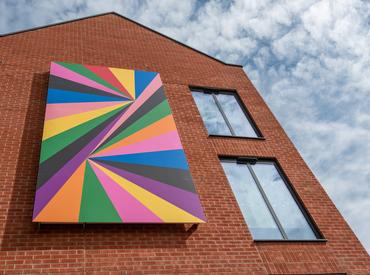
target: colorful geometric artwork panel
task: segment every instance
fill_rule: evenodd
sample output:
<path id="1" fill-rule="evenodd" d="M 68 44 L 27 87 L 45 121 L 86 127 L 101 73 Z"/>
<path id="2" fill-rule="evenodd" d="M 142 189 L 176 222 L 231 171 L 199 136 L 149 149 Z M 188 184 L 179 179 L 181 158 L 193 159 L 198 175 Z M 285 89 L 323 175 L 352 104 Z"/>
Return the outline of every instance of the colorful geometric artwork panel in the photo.
<path id="1" fill-rule="evenodd" d="M 158 73 L 107 67 L 93 66 L 52 61 L 51 65 L 46 109 L 33 216 L 33 222 L 57 223 L 202 223 L 206 220 L 190 174 L 188 164 L 172 114 Z"/>

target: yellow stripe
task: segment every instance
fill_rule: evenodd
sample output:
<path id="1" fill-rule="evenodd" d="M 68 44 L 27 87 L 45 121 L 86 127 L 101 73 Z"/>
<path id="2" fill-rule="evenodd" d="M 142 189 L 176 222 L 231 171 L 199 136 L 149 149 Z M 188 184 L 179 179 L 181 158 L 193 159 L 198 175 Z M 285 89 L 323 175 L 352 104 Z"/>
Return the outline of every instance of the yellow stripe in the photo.
<path id="1" fill-rule="evenodd" d="M 132 97 L 134 100 L 135 98 L 135 89 L 134 74 L 134 70 L 121 69 L 117 68 L 108 68 L 126 89 Z"/>
<path id="2" fill-rule="evenodd" d="M 85 122 L 100 116 L 104 114 L 119 108 L 129 103 L 130 102 L 124 102 L 124 103 L 113 106 L 103 108 L 95 110 L 63 117 L 58 118 L 46 121 L 45 122 L 44 127 L 43 136 L 42 140 L 45 140 L 51 137 L 67 130 Z"/>
<path id="3" fill-rule="evenodd" d="M 171 223 L 204 223 L 204 221 L 194 216 L 180 208 L 157 196 L 148 191 L 141 187 L 116 174 L 109 170 L 94 162 L 94 165 L 106 174 L 113 180 L 133 196 L 156 215 L 161 218 L 164 222 Z"/>

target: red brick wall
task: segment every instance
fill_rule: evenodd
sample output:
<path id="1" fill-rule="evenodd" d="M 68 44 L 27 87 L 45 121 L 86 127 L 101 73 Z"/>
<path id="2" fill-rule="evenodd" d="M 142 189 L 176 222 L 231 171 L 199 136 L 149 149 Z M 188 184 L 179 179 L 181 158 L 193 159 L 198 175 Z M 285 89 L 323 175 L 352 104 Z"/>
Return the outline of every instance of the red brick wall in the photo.
<path id="1" fill-rule="evenodd" d="M 108 15 L 0 38 L 0 90 L 1 94 L 0 119 L 1 160 L 0 173 L 0 270 L 5 274 L 71 272 L 88 273 L 115 272 L 126 274 L 209 274 L 227 273 L 284 274 L 351 273 L 363 274 L 370 273 L 369 257 L 351 230 L 328 197 L 241 68 L 226 65 L 200 54 L 115 15 Z M 182 225 L 87 225 L 85 229 L 80 225 L 42 225 L 40 229 L 31 221 L 47 87 L 48 72 L 50 61 L 60 61 L 155 71 L 160 72 L 189 161 L 191 171 L 209 223 L 200 225 L 195 232 L 187 232 Z M 253 241 L 229 186 L 217 155 L 273 157 L 277 159 L 314 220 L 328 241 L 324 243 L 276 242 L 257 243 Z M 187 85 L 236 89 L 266 139 L 260 140 L 208 137 Z"/>

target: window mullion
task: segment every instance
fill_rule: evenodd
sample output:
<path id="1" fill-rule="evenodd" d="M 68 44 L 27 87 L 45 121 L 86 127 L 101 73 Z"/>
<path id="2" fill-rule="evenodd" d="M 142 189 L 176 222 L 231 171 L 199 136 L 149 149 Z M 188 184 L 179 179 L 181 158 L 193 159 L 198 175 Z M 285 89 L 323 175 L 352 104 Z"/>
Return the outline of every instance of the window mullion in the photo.
<path id="1" fill-rule="evenodd" d="M 249 163 L 246 164 L 255 182 L 257 187 L 261 194 L 269 210 L 283 237 L 283 239 L 288 239 L 288 237 L 281 224 L 278 218 L 263 189 L 258 179 Z"/>
<path id="2" fill-rule="evenodd" d="M 237 136 L 236 135 L 233 129 L 232 128 L 232 127 L 226 116 L 226 115 L 222 109 L 222 108 L 217 98 L 213 92 L 212 95 L 212 96 L 216 104 L 216 105 L 220 112 L 231 133 L 233 136 Z"/>

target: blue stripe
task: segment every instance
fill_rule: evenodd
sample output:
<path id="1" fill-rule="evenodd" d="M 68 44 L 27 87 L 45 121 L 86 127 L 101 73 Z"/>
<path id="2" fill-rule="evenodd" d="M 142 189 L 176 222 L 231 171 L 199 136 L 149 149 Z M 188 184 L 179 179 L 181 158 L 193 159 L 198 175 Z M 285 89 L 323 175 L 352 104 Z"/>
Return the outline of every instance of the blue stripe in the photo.
<path id="1" fill-rule="evenodd" d="M 136 99 L 140 96 L 143 91 L 148 85 L 155 77 L 158 74 L 155 72 L 148 72 L 135 70 L 135 97 Z"/>
<path id="2" fill-rule="evenodd" d="M 95 102 L 116 101 L 127 101 L 127 99 L 114 97 L 96 95 L 92 94 L 81 93 L 77 92 L 69 91 L 54 89 L 49 89 L 48 91 L 47 102 L 48 104 L 57 103 L 68 103 L 89 102 Z"/>
<path id="3" fill-rule="evenodd" d="M 98 160 L 103 160 L 117 162 L 121 162 L 134 164 L 155 166 L 159 167 L 174 168 L 188 170 L 188 164 L 183 150 L 170 150 L 166 151 L 150 152 L 145 153 L 131 154 L 113 156 L 109 156 L 92 158 Z"/>

